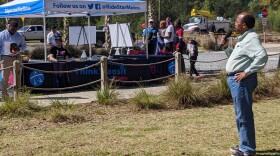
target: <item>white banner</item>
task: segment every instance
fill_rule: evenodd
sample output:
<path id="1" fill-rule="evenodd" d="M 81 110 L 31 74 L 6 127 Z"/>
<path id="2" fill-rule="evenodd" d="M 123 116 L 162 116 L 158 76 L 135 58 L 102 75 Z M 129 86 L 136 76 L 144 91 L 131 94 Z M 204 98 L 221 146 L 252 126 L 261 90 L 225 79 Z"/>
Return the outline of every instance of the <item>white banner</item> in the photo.
<path id="1" fill-rule="evenodd" d="M 142 1 L 134 2 L 126 2 L 122 1 L 116 2 L 106 2 L 106 0 L 102 1 L 95 1 L 71 0 L 66 1 L 58 0 L 46 0 L 45 3 L 46 11 L 55 12 L 64 12 L 75 13 L 79 12 L 79 13 L 83 12 L 87 12 L 91 14 L 98 13 L 116 13 L 116 14 L 125 12 L 128 13 L 133 13 L 142 12 L 146 10 L 146 2 Z"/>

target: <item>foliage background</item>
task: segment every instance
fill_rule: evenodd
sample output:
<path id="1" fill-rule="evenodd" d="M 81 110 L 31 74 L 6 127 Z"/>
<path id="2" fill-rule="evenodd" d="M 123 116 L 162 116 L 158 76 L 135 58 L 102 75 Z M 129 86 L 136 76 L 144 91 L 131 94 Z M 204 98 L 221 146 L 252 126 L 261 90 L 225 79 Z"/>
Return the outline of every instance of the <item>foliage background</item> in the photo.
<path id="1" fill-rule="evenodd" d="M 253 13 L 256 18 L 261 11 L 265 6 L 268 10 L 268 23 L 267 28 L 271 31 L 280 31 L 280 10 L 279 8 L 280 4 L 280 0 L 175 0 L 147 0 L 147 4 L 155 3 L 155 8 L 152 9 L 157 13 L 159 18 L 155 20 L 162 20 L 167 17 L 171 17 L 173 19 L 181 19 L 184 25 L 190 17 L 190 13 L 193 8 L 195 9 L 208 10 L 212 13 L 218 16 L 221 16 L 225 18 L 231 18 L 233 22 L 237 14 L 243 11 L 248 11 Z M 129 15 L 121 15 L 113 16 L 112 23 L 121 22 L 119 23 L 126 22 L 130 23 L 131 28 L 131 32 L 134 32 L 139 35 L 141 34 L 141 24 L 145 22 L 143 14 L 131 14 Z M 51 24 L 55 24 L 61 29 L 63 29 L 63 18 L 47 18 L 47 28 L 50 28 Z M 84 17 L 77 18 L 70 18 L 69 26 L 87 25 L 87 19 Z M 91 17 L 91 25 L 98 25 L 96 26 L 104 25 L 104 17 Z M 43 20 L 38 18 L 34 19 L 25 18 L 25 24 L 42 24 Z M 257 32 L 262 30 L 261 19 L 257 19 L 256 28 Z M 5 29 L 5 19 L 0 19 L 0 30 Z M 7 2 L 7 0 L 0 0 L 0 4 L 3 4 Z M 21 25 L 22 27 L 22 23 L 20 19 L 17 19 Z"/>

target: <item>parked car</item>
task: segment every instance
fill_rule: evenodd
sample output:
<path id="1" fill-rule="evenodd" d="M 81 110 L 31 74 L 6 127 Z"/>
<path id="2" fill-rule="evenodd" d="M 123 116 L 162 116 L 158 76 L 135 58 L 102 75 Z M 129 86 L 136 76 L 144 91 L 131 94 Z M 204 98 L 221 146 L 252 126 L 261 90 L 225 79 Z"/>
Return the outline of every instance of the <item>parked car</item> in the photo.
<path id="1" fill-rule="evenodd" d="M 19 30 L 17 31 L 20 33 L 24 36 L 25 40 L 41 40 L 39 41 L 44 42 L 44 36 L 43 25 L 27 25 L 23 27 Z M 50 30 L 46 31 L 46 35 L 51 31 L 48 31 Z"/>

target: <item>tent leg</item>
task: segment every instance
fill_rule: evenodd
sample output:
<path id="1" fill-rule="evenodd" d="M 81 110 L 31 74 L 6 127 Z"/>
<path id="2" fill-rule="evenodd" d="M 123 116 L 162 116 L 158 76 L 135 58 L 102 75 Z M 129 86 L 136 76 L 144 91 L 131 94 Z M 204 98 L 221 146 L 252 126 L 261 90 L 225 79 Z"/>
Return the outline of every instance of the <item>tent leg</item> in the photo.
<path id="1" fill-rule="evenodd" d="M 47 40 L 46 36 L 47 38 L 46 31 L 46 20 L 45 11 L 43 14 L 43 22 L 44 28 L 43 26 L 44 30 L 44 50 L 45 62 L 47 62 Z"/>
<path id="2" fill-rule="evenodd" d="M 89 43 L 89 56 L 91 59 L 92 55 L 92 51 L 91 42 L 91 38 L 90 25 L 90 15 L 86 16 L 88 17 L 88 29 Z"/>
<path id="3" fill-rule="evenodd" d="M 146 47 L 146 59 L 148 59 L 149 55 L 148 57 L 149 53 L 148 55 L 148 50 L 147 37 L 145 37 Z M 146 28 L 145 29 L 146 33 L 144 34 L 147 34 L 148 23 L 147 22 L 147 13 L 146 12 L 144 13 L 145 17 Z"/>

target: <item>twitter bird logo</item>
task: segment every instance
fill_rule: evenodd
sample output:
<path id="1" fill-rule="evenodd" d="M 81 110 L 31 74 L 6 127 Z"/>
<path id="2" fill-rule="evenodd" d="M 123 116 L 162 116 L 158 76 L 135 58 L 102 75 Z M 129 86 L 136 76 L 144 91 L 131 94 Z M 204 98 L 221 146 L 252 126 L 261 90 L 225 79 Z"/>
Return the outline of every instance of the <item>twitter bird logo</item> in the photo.
<path id="1" fill-rule="evenodd" d="M 91 9 L 93 9 L 94 5 L 95 4 L 88 4 L 88 8 Z"/>

